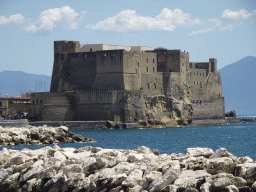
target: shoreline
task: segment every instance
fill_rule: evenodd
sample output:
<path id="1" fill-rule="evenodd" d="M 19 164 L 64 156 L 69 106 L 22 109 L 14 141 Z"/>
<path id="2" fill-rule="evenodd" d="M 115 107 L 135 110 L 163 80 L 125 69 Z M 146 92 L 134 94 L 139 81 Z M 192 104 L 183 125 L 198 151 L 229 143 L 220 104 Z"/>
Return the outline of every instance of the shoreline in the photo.
<path id="1" fill-rule="evenodd" d="M 136 123 L 118 123 L 110 121 L 103 120 L 97 121 L 45 121 L 29 122 L 29 125 L 34 126 L 41 126 L 45 125 L 53 127 L 65 126 L 69 128 L 69 130 L 77 130 L 98 129 L 129 129 L 150 128 L 157 128 L 162 127 L 160 128 L 166 127 L 164 128 L 171 127 L 186 127 L 195 126 L 212 125 L 225 124 L 242 123 L 242 120 L 239 118 L 227 118 L 225 119 L 209 119 L 197 120 L 193 120 L 191 124 L 184 125 L 180 125 L 172 123 L 173 124 L 159 125 L 150 125 L 144 126 L 140 124 Z"/>

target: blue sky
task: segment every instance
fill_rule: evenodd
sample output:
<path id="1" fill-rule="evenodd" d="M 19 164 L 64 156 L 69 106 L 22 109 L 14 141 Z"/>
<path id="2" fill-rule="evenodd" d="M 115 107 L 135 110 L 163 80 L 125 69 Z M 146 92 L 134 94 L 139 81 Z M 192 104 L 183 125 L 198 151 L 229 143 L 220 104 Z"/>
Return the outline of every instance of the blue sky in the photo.
<path id="1" fill-rule="evenodd" d="M 220 69 L 247 56 L 256 56 L 256 0 L 192 0 L 159 0 L 155 1 L 147 0 L 131 0 L 127 1 L 115 0 L 104 1 L 96 0 L 92 1 L 82 0 L 71 1 L 65 0 L 60 1 L 46 0 L 42 1 L 34 0 L 0 0 L 0 71 L 9 70 L 21 71 L 38 74 L 51 75 L 53 63 L 53 41 L 60 40 L 71 40 L 80 41 L 81 44 L 103 44 L 133 46 L 148 46 L 154 49 L 160 46 L 170 49 L 180 49 L 190 53 L 190 62 L 201 62 L 208 61 L 209 58 L 217 58 L 218 64 L 218 69 Z"/>

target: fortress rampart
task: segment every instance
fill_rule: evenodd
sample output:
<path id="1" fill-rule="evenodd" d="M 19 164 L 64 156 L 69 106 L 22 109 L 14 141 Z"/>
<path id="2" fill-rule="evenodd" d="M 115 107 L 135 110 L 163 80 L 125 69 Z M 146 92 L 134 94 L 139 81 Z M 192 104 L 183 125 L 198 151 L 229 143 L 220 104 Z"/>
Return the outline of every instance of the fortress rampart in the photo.
<path id="1" fill-rule="evenodd" d="M 220 75 L 217 71 L 217 60 L 213 58 L 209 58 L 209 62 L 195 63 L 189 62 L 189 54 L 180 50 L 170 50 L 160 47 L 153 50 L 147 47 L 135 47 L 120 49 L 109 50 L 111 46 L 107 46 L 102 44 L 96 46 L 90 45 L 83 45 L 80 51 L 80 43 L 76 41 L 54 41 L 54 61 L 52 77 L 51 88 L 49 93 L 33 93 L 31 97 L 33 101 L 40 100 L 40 102 L 32 102 L 33 114 L 38 116 L 39 120 L 53 120 L 57 121 L 78 120 L 111 120 L 125 122 L 135 122 L 141 120 L 145 120 L 152 119 L 161 121 L 164 118 L 172 119 L 183 118 L 190 121 L 194 118 L 198 119 L 203 118 L 224 118 L 224 99 L 222 95 L 222 88 Z"/>

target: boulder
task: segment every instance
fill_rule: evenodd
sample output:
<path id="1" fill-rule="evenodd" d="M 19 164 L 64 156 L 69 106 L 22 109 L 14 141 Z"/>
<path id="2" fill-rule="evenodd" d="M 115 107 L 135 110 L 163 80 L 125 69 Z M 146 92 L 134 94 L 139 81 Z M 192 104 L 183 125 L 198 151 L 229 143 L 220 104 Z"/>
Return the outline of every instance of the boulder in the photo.
<path id="1" fill-rule="evenodd" d="M 233 174 L 235 170 L 236 165 L 237 165 L 231 158 L 227 157 L 221 157 L 223 158 L 209 159 L 204 163 L 204 167 L 208 172 L 212 174 L 225 173 L 231 173 Z"/>
<path id="2" fill-rule="evenodd" d="M 224 188 L 227 190 L 225 191 L 230 192 L 239 192 L 239 189 L 234 185 L 230 185 Z"/>
<path id="3" fill-rule="evenodd" d="M 162 176 L 162 172 L 156 171 L 152 171 L 148 174 L 145 175 L 147 176 L 143 176 L 147 181 L 152 182 L 156 179 Z"/>
<path id="4" fill-rule="evenodd" d="M 168 185 L 173 183 L 176 180 L 180 173 L 180 166 L 181 165 L 178 164 L 174 165 L 166 171 L 166 172 L 163 176 L 156 179 L 150 184 L 148 188 L 149 188 L 150 192 L 154 192 L 159 191 Z"/>
<path id="5" fill-rule="evenodd" d="M 207 157 L 207 158 L 211 156 L 214 152 L 212 149 L 208 148 L 202 148 L 196 147 L 198 148 L 187 148 L 187 149 L 185 154 L 189 156 L 193 156 L 195 157 L 202 156 Z"/>
<path id="6" fill-rule="evenodd" d="M 11 168 L 3 169 L 4 168 L 0 169 L 0 183 L 1 183 L 11 175 L 13 174 L 13 170 Z"/>
<path id="7" fill-rule="evenodd" d="M 11 175 L 1 183 L 1 191 L 10 192 L 16 191 L 14 190 L 17 188 L 18 182 L 18 178 L 20 174 L 21 173 L 15 173 Z"/>
<path id="8" fill-rule="evenodd" d="M 218 149 L 208 158 L 213 159 L 214 159 L 222 157 L 231 157 L 229 158 L 235 157 L 224 148 L 219 148 L 221 149 Z"/>
<path id="9" fill-rule="evenodd" d="M 63 174 L 64 174 L 68 177 L 66 178 L 70 178 L 76 173 L 80 173 L 82 170 L 81 166 L 77 164 L 72 164 L 65 166 L 63 169 Z"/>
<path id="10" fill-rule="evenodd" d="M 10 155 L 10 154 L 7 148 L 3 148 L 0 152 L 0 165 L 6 164 L 5 163 L 8 159 Z"/>
<path id="11" fill-rule="evenodd" d="M 126 187 L 130 187 L 132 188 L 137 185 L 143 186 L 143 184 L 145 181 L 146 180 L 142 178 L 143 171 L 139 169 L 136 169 L 132 170 L 126 179 L 122 182 L 122 186 Z"/>
<path id="12" fill-rule="evenodd" d="M 237 176 L 244 178 L 247 182 L 249 184 L 251 184 L 255 182 L 256 174 L 256 163 L 245 162 L 244 164 L 240 164 L 236 165 L 235 170 L 235 171 L 234 175 Z"/>
<path id="13" fill-rule="evenodd" d="M 169 185 L 167 186 L 160 191 L 162 192 L 177 192 L 178 186 L 174 185 Z"/>
<path id="14" fill-rule="evenodd" d="M 150 148 L 143 146 L 141 146 L 137 148 L 137 152 L 139 153 L 146 154 L 152 153 L 152 150 L 151 152 Z"/>
<path id="15" fill-rule="evenodd" d="M 197 186 L 200 180 L 202 181 L 206 179 L 204 178 L 211 177 L 211 174 L 207 173 L 207 171 L 203 170 L 192 171 L 190 170 L 184 170 L 186 171 L 182 171 L 181 173 L 176 180 L 175 179 L 174 185 L 185 188 L 192 187 L 192 188 L 196 188 L 199 186 Z"/>
<path id="16" fill-rule="evenodd" d="M 203 192 L 210 192 L 210 188 L 211 184 L 207 182 L 206 182 L 200 186 L 200 191 Z"/>

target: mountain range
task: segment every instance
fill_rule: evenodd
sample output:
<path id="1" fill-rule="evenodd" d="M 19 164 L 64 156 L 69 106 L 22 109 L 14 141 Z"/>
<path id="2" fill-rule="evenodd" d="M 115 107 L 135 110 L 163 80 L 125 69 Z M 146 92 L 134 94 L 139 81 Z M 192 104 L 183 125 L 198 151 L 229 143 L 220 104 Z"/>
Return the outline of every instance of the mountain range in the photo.
<path id="1" fill-rule="evenodd" d="M 235 110 L 237 115 L 256 115 L 256 57 L 248 56 L 234 63 L 227 65 L 218 71 L 221 75 L 223 90 L 223 95 L 225 98 L 225 106 L 226 112 L 233 110 Z"/>
<path id="2" fill-rule="evenodd" d="M 15 97 L 20 96 L 21 93 L 30 92 L 38 92 L 49 91 L 50 89 L 51 80 L 51 76 L 41 75 L 31 74 L 20 71 L 11 71 L 8 70 L 0 72 L 0 91 L 1 95 L 0 96 L 4 97 L 6 93 L 10 97 Z"/>
<path id="3" fill-rule="evenodd" d="M 223 95 L 225 98 L 225 106 L 226 112 L 230 111 L 235 110 L 237 115 L 256 115 L 256 57 L 248 56 L 234 63 L 227 65 L 223 68 L 217 71 L 221 74 L 222 83 L 223 87 Z M 8 93 L 9 97 L 16 96 L 20 96 L 20 92 L 38 92 L 49 91 L 51 82 L 51 76 L 31 74 L 20 71 L 10 71 L 8 70 L 0 72 L 0 92 L 2 97 Z"/>

